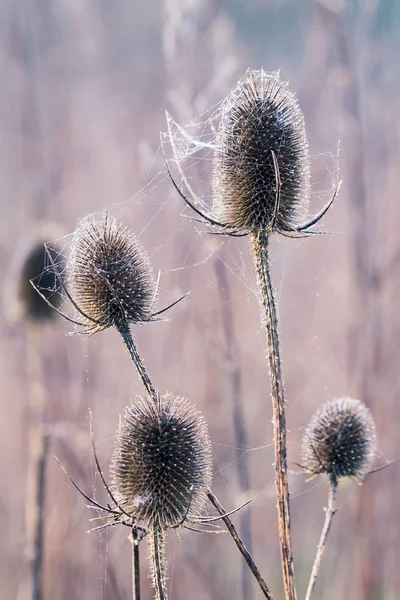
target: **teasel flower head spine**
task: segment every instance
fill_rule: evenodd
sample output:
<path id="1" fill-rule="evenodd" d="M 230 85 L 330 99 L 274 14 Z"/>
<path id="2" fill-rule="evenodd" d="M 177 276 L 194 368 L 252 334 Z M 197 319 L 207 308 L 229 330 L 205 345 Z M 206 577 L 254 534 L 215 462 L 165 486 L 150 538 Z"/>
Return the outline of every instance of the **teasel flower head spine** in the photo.
<path id="1" fill-rule="evenodd" d="M 89 215 L 81 220 L 72 238 L 70 258 L 67 265 L 67 289 L 79 313 L 79 318 L 90 334 L 113 326 L 119 328 L 151 320 L 151 310 L 155 299 L 156 285 L 150 261 L 133 234 L 126 226 L 110 218 L 105 211 L 100 217 Z"/>
<path id="2" fill-rule="evenodd" d="M 124 422 L 117 434 L 116 442 L 111 470 L 113 491 L 120 506 L 137 522 L 141 522 L 147 527 L 157 527 L 163 530 L 177 526 L 198 516 L 206 498 L 206 494 L 211 484 L 211 445 L 206 422 L 199 412 L 186 400 L 168 393 L 160 397 L 158 403 L 149 403 L 147 399 L 139 398 L 126 410 Z"/>
<path id="3" fill-rule="evenodd" d="M 202 416 L 188 401 L 165 393 L 156 404 L 142 398 L 137 399 L 126 411 L 124 422 L 118 431 L 111 470 L 113 495 L 125 514 L 129 514 L 133 523 L 143 525 L 148 530 L 150 569 L 156 600 L 167 599 L 165 549 L 165 529 L 182 526 L 198 518 L 211 484 L 211 445 L 206 423 Z"/>
<path id="4" fill-rule="evenodd" d="M 302 464 L 311 475 L 323 473 L 327 475 L 333 485 L 337 485 L 338 480 L 344 477 L 353 477 L 360 481 L 365 477 L 375 454 L 376 437 L 374 420 L 368 408 L 361 401 L 348 398 L 340 398 L 329 401 L 320 408 L 312 418 L 305 431 L 302 443 Z"/>
<path id="5" fill-rule="evenodd" d="M 224 101 L 221 107 L 221 118 L 216 139 L 216 145 L 213 166 L 213 213 L 219 221 L 238 231 L 251 232 L 268 229 L 275 219 L 274 229 L 278 231 L 290 231 L 300 224 L 308 203 L 310 187 L 310 172 L 308 146 L 304 118 L 295 94 L 290 90 L 287 83 L 280 80 L 279 73 L 249 70 Z M 280 181 L 279 206 L 276 208 L 278 177 Z"/>

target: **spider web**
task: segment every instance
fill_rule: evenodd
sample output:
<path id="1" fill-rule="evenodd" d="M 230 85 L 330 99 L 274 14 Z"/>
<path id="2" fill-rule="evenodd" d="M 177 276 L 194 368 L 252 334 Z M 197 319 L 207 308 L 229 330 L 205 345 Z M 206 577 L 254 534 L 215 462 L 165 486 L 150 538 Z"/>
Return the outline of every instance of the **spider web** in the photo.
<path id="1" fill-rule="evenodd" d="M 221 112 L 221 102 L 183 128 L 167 114 L 168 130 L 161 135 L 161 145 L 157 152 L 145 186 L 128 199 L 101 209 L 89 217 L 96 222 L 102 221 L 107 210 L 110 217 L 129 224 L 135 212 L 140 216 L 135 222 L 135 234 L 151 259 L 156 273 L 160 270 L 157 309 L 190 291 L 190 297 L 184 300 L 184 310 L 176 309 L 168 317 L 178 330 L 181 324 L 189 320 L 200 323 L 200 328 L 210 320 L 214 323 L 219 321 L 224 302 L 217 292 L 221 282 L 215 267 L 218 260 L 222 263 L 230 282 L 231 294 L 228 301 L 232 308 L 251 304 L 252 310 L 248 326 L 257 337 L 255 353 L 263 351 L 264 333 L 260 325 L 257 301 L 257 282 L 247 240 L 232 240 L 212 235 L 210 229 L 193 219 L 193 214 L 174 190 L 164 163 L 168 160 L 170 170 L 186 194 L 186 181 L 202 201 L 201 207 L 212 207 L 211 173 L 216 131 Z M 230 500 L 228 510 L 233 508 L 241 498 L 232 482 L 236 477 L 237 464 L 246 459 L 258 469 L 259 462 L 270 466 L 272 459 L 272 444 L 252 445 L 255 436 L 248 435 L 250 445 L 238 446 L 233 432 L 223 433 L 214 430 L 212 416 L 209 420 L 214 451 L 215 478 L 220 481 Z M 71 319 L 76 319 L 77 314 L 68 297 L 65 286 L 73 234 L 49 242 L 43 272 L 33 281 L 40 292 L 50 292 L 47 298 Z M 274 247 L 274 260 L 279 265 L 275 279 L 278 304 L 285 300 L 287 282 L 293 267 L 297 250 L 304 241 L 278 240 Z M 245 495 L 253 499 L 252 506 L 267 505 L 273 510 L 276 501 L 273 468 Z M 92 408 L 94 382 L 97 375 L 90 371 L 95 342 L 91 341 L 85 347 L 85 389 L 81 401 Z M 110 532 L 104 532 L 99 542 L 104 575 L 101 582 L 100 596 L 105 598 L 107 583 L 107 558 L 110 542 Z M 102 466 L 106 474 L 113 437 L 110 433 L 96 437 Z M 224 341 L 213 342 L 212 337 L 212 325 L 205 325 L 210 335 L 209 350 L 216 362 L 224 367 Z M 91 458 L 91 497 L 104 499 L 101 482 Z M 327 196 L 325 176 L 313 184 L 313 202 L 318 202 Z M 335 159 L 334 153 L 318 156 L 318 165 L 322 172 L 331 169 L 330 181 L 334 178 L 332 166 Z M 295 500 L 321 484 L 314 481 L 304 489 L 297 484 L 291 498 Z M 49 272 L 54 274 L 54 284 L 50 289 L 43 287 L 44 275 Z M 299 459 L 298 442 L 289 442 L 289 455 Z M 71 350 L 69 361 L 78 378 L 76 359 Z M 200 399 L 195 388 L 189 397 L 202 408 Z M 316 328 L 319 299 L 318 294 L 315 298 L 314 324 Z M 86 227 L 87 217 L 78 222 L 77 229 Z M 117 405 L 121 408 L 128 398 L 127 393 Z M 169 223 L 159 235 L 160 224 Z M 323 271 L 315 279 L 323 281 Z M 99 335 L 109 339 L 109 331 Z M 212 414 L 210 408 L 205 407 L 204 413 Z M 292 469 L 292 480 L 299 471 Z M 272 431 L 268 431 L 266 439 L 272 438 Z M 183 539 L 190 539 L 192 534 L 186 533 Z M 268 405 L 267 423 L 271 410 Z M 242 392 L 246 394 L 246 381 Z M 291 434 L 299 433 L 295 427 Z M 229 410 L 226 419 L 231 420 Z M 87 421 L 82 428 L 87 430 Z M 316 337 L 315 346 L 320 343 Z M 77 432 L 83 429 L 77 425 Z M 96 344 L 100 344 L 96 335 Z"/>

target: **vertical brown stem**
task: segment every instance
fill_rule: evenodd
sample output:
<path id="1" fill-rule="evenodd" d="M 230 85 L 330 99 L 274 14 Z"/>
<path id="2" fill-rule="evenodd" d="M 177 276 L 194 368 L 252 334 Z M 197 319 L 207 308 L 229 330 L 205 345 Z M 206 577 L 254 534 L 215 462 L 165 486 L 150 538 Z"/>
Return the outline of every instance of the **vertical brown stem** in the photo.
<path id="1" fill-rule="evenodd" d="M 285 596 L 286 600 L 296 600 L 296 593 L 294 583 L 293 555 L 292 551 L 290 517 L 290 499 L 287 468 L 287 446 L 284 389 L 282 376 L 279 344 L 278 323 L 274 296 L 269 269 L 268 246 L 268 235 L 263 231 L 252 235 L 252 240 L 261 294 L 261 300 L 265 315 L 265 323 L 267 336 L 269 369 L 271 386 L 271 392 L 273 411 L 273 419 L 277 500 L 280 547 Z"/>
<path id="2" fill-rule="evenodd" d="M 133 527 L 129 538 L 132 548 L 132 590 L 133 600 L 140 600 L 140 572 L 139 549 L 139 541 L 136 529 Z"/>
<path id="3" fill-rule="evenodd" d="M 305 600 L 311 600 L 313 589 L 317 579 L 328 536 L 334 515 L 336 511 L 335 507 L 337 486 L 336 482 L 331 482 L 329 492 L 328 506 L 326 510 L 325 520 L 317 550 L 317 551 L 306 594 Z"/>
<path id="4" fill-rule="evenodd" d="M 151 572 L 153 583 L 155 590 L 155 600 L 168 600 L 168 596 L 166 586 L 165 559 L 165 533 L 159 526 L 155 525 L 149 536 L 150 544 L 150 554 Z"/>

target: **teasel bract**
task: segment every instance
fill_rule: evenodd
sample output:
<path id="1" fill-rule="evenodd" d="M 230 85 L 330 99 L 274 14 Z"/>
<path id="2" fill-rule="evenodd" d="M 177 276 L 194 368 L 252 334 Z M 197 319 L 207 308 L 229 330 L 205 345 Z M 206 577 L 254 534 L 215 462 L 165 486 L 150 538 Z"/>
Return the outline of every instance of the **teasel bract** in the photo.
<path id="1" fill-rule="evenodd" d="M 339 480 L 344 477 L 350 477 L 360 481 L 366 476 L 375 454 L 376 437 L 374 420 L 368 408 L 361 401 L 345 397 L 332 400 L 323 405 L 314 415 L 305 430 L 302 443 L 302 466 L 312 477 L 321 474 L 327 475 L 329 482 L 329 496 L 325 519 L 306 595 L 306 600 L 310 600 L 315 585 L 333 517 L 336 511 L 336 493 Z"/>
<path id="2" fill-rule="evenodd" d="M 112 481 L 111 488 L 115 500 L 126 515 L 130 515 L 132 522 L 148 531 L 152 578 L 158 600 L 167 598 L 165 558 L 164 553 L 166 529 L 196 524 L 201 518 L 200 513 L 211 485 L 212 473 L 211 444 L 206 423 L 198 410 L 186 400 L 168 393 L 160 397 L 158 403 L 149 402 L 147 398 L 139 398 L 126 409 L 124 420 L 117 433 L 111 472 Z"/>
<path id="3" fill-rule="evenodd" d="M 284 393 L 279 346 L 278 323 L 273 289 L 270 276 L 268 248 L 270 234 L 276 232 L 291 237 L 314 233 L 310 228 L 318 222 L 328 210 L 336 195 L 338 186 L 330 200 L 319 213 L 304 221 L 310 194 L 310 163 L 304 118 L 297 99 L 286 82 L 281 82 L 279 73 L 249 70 L 221 103 L 214 142 L 209 144 L 214 149 L 212 183 L 213 197 L 210 211 L 193 192 L 179 164 L 171 132 L 170 137 L 176 162 L 183 181 L 191 195 L 190 199 L 180 190 L 167 165 L 172 181 L 179 194 L 204 222 L 218 229 L 217 233 L 233 236 L 250 236 L 256 264 L 268 344 L 268 356 L 272 394 L 278 517 L 285 596 L 287 600 L 296 599 L 290 527 L 290 514 L 286 448 L 286 423 Z"/>

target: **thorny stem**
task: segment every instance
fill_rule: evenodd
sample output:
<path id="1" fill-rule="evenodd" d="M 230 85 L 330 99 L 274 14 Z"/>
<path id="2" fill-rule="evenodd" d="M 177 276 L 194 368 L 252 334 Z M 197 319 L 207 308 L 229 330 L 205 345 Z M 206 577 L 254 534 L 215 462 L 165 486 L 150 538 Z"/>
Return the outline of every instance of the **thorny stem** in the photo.
<path id="1" fill-rule="evenodd" d="M 168 600 L 168 596 L 166 586 L 165 559 L 165 533 L 159 526 L 155 525 L 149 537 L 150 541 L 150 559 L 152 567 L 151 569 L 151 573 L 155 590 L 155 600 Z"/>
<path id="2" fill-rule="evenodd" d="M 140 600 L 140 572 L 139 549 L 139 541 L 136 529 L 132 528 L 131 534 L 129 535 L 129 539 L 131 543 L 132 549 L 132 588 L 133 600 Z"/>
<path id="3" fill-rule="evenodd" d="M 305 600 L 311 600 L 313 589 L 317 579 L 328 536 L 334 515 L 336 511 L 335 502 L 336 504 L 336 498 L 337 484 L 335 481 L 331 481 L 330 485 L 328 503 L 326 510 L 325 520 L 317 550 L 315 559 L 309 582 L 306 595 Z"/>
<path id="4" fill-rule="evenodd" d="M 269 589 L 251 555 L 243 543 L 238 534 L 234 525 L 231 520 L 226 514 L 225 510 L 216 497 L 210 490 L 207 494 L 210 501 L 221 516 L 229 532 L 253 574 L 265 598 L 269 600 L 273 600 L 273 597 Z"/>
<path id="5" fill-rule="evenodd" d="M 158 403 L 159 399 L 158 394 L 152 383 L 150 378 L 146 370 L 135 345 L 128 325 L 124 324 L 118 327 L 118 330 L 121 335 L 130 355 L 133 362 L 137 370 L 147 393 L 151 396 L 155 403 Z"/>
<path id="6" fill-rule="evenodd" d="M 272 283 L 270 278 L 268 248 L 268 234 L 262 231 L 252 235 L 252 240 L 261 294 L 262 305 L 265 312 L 265 323 L 267 335 L 269 368 L 271 387 L 271 394 L 273 410 L 273 419 L 277 497 L 277 503 L 280 546 L 285 596 L 286 600 L 296 600 L 296 592 L 294 582 L 294 575 L 290 520 L 290 498 L 288 482 L 285 404 L 279 345 L 278 322 Z"/>

